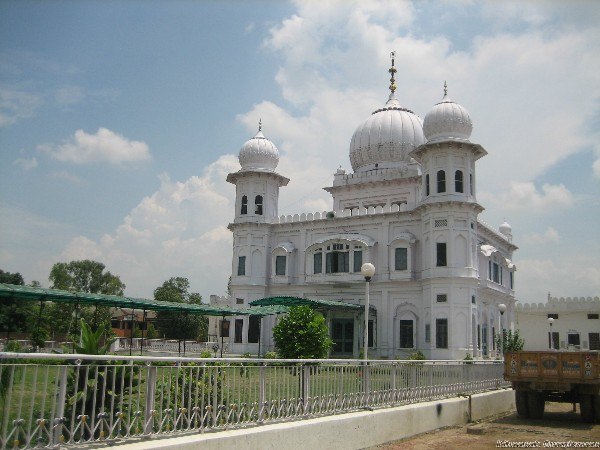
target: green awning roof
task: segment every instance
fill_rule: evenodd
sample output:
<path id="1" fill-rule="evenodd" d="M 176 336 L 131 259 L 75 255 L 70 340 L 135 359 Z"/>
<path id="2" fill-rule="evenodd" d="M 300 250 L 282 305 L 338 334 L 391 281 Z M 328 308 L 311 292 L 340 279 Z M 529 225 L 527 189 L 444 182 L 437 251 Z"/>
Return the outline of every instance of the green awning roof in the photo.
<path id="1" fill-rule="evenodd" d="M 252 306 L 286 306 L 286 307 L 307 305 L 315 309 L 329 310 L 338 309 L 363 310 L 364 306 L 343 302 L 327 300 L 319 300 L 295 297 L 287 296 L 280 296 L 278 297 L 271 297 L 255 300 L 249 303 Z"/>
<path id="2" fill-rule="evenodd" d="M 289 313 L 289 306 L 281 305 L 266 305 L 264 306 L 253 306 L 250 308 L 244 310 L 246 315 L 254 315 L 263 317 L 270 315 Z"/>
<path id="3" fill-rule="evenodd" d="M 160 301 L 149 299 L 110 295 L 75 292 L 18 285 L 0 284 L 0 299 L 31 301 L 47 301 L 96 306 L 121 307 L 143 310 L 162 311 L 177 311 L 192 314 L 217 316 L 240 315 L 248 315 L 246 311 L 229 308 L 217 307 L 206 304 L 194 304 Z"/>

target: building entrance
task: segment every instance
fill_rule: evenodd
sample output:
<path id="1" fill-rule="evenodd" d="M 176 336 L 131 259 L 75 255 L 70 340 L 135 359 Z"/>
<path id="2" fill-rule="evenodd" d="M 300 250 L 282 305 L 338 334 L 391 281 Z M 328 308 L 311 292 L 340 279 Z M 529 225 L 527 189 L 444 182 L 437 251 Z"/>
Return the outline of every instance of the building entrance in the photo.
<path id="1" fill-rule="evenodd" d="M 352 355 L 354 348 L 354 319 L 333 319 L 331 329 L 331 337 L 334 342 L 332 353 L 338 355 Z"/>

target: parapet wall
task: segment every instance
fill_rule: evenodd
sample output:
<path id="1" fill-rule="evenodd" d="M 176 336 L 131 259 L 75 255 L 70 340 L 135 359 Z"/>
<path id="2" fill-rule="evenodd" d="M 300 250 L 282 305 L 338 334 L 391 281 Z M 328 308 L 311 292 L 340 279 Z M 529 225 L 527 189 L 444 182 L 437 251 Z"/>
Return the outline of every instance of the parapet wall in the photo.
<path id="1" fill-rule="evenodd" d="M 596 296 L 597 297 L 559 297 L 550 297 L 546 303 L 517 303 L 517 311 L 536 311 L 545 312 L 570 311 L 600 311 L 600 297 Z"/>
<path id="2" fill-rule="evenodd" d="M 220 450 L 228 448 L 245 448 L 289 450 L 301 448 L 354 449 L 366 448 L 405 438 L 444 427 L 460 425 L 510 411 L 515 408 L 514 391 L 510 390 L 499 390 L 473 395 L 469 398 L 457 398 L 413 404 L 392 408 L 385 408 L 311 419 L 294 421 L 242 429 L 224 431 L 166 439 L 151 440 L 119 446 L 121 450 L 149 450 L 153 449 L 174 450 L 189 450 L 201 448 L 205 450 Z"/>

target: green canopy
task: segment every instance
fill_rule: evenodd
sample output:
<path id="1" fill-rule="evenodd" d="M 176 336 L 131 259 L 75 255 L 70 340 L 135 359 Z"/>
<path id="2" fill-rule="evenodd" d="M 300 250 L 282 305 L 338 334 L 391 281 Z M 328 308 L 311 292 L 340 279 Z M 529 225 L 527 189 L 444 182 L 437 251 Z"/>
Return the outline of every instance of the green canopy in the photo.
<path id="1" fill-rule="evenodd" d="M 206 304 L 194 304 L 160 301 L 149 299 L 120 296 L 111 295 L 76 292 L 19 285 L 0 284 L 0 299 L 31 301 L 48 301 L 96 306 L 121 307 L 133 309 L 159 311 L 177 311 L 192 314 L 216 316 L 243 315 L 249 314 L 244 310 L 238 310 L 230 308 L 217 307 Z"/>
<path id="2" fill-rule="evenodd" d="M 289 307 L 284 305 L 266 305 L 264 306 L 254 306 L 248 309 L 243 310 L 244 314 L 264 317 L 265 316 L 278 314 L 289 313 Z"/>
<path id="3" fill-rule="evenodd" d="M 344 302 L 325 300 L 319 300 L 287 296 L 280 296 L 276 297 L 271 297 L 255 300 L 249 303 L 252 306 L 283 306 L 288 307 L 305 305 L 315 309 L 327 310 L 338 309 L 361 310 L 365 308 L 363 306 Z"/>

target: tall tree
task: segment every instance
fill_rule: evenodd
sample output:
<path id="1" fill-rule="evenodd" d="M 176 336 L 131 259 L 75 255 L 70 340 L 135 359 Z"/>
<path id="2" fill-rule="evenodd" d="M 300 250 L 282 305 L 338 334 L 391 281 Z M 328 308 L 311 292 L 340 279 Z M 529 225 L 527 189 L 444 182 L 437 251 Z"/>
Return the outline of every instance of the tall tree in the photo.
<path id="1" fill-rule="evenodd" d="M 112 274 L 108 271 L 105 272 L 105 265 L 99 262 L 90 260 L 80 260 L 67 263 L 57 263 L 53 265 L 49 278 L 49 280 L 52 284 L 52 288 L 79 292 L 107 294 L 120 296 L 124 293 L 125 285 L 118 276 Z"/>
<path id="2" fill-rule="evenodd" d="M 52 288 L 78 292 L 107 294 L 122 296 L 124 292 L 125 286 L 117 275 L 105 270 L 105 264 L 90 260 L 80 260 L 67 263 L 61 262 L 53 264 L 49 278 Z M 54 303 L 48 309 L 47 315 L 53 333 L 68 333 L 71 329 L 76 306 L 71 304 L 62 304 Z M 95 308 L 80 305 L 77 315 L 96 327 L 109 331 L 111 314 L 110 308 L 102 306 Z"/>
<path id="3" fill-rule="evenodd" d="M 160 337 L 164 336 L 168 338 L 183 339 L 196 339 L 204 342 L 207 338 L 208 320 L 206 317 L 171 311 L 159 311 L 157 314 L 157 326 Z M 160 301 L 166 301 L 179 303 L 198 304 L 202 302 L 201 294 L 189 292 L 190 285 L 187 278 L 179 277 L 172 277 L 154 290 L 154 299 Z"/>

